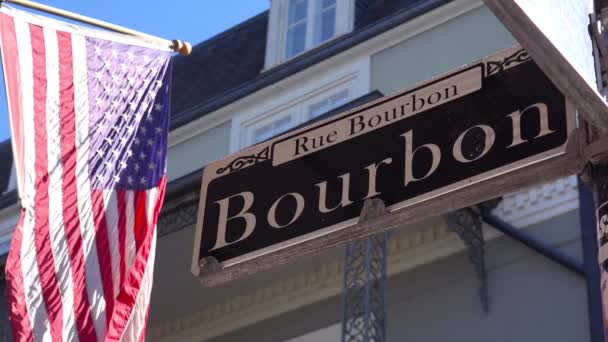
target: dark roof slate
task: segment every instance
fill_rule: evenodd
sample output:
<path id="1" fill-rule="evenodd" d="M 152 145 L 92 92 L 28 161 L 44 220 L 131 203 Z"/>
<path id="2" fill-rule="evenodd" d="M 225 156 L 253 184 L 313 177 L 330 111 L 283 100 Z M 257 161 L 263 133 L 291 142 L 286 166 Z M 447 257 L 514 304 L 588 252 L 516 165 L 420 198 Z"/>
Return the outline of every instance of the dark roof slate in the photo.
<path id="1" fill-rule="evenodd" d="M 424 0 L 356 0 L 355 7 L 355 30 L 363 28 L 383 18 L 414 5 L 426 1 Z"/>
<path id="2" fill-rule="evenodd" d="M 192 53 L 188 56 L 177 56 L 173 57 L 172 92 L 172 113 L 178 113 L 194 105 L 212 98 L 257 76 L 264 66 L 265 47 L 266 41 L 265 37 L 268 23 L 268 10 L 194 47 Z"/>
<path id="3" fill-rule="evenodd" d="M 13 160 L 12 154 L 11 143 L 10 139 L 0 142 L 0 164 L 1 162 L 0 171 L 0 196 L 6 192 L 7 192 L 12 168 Z"/>

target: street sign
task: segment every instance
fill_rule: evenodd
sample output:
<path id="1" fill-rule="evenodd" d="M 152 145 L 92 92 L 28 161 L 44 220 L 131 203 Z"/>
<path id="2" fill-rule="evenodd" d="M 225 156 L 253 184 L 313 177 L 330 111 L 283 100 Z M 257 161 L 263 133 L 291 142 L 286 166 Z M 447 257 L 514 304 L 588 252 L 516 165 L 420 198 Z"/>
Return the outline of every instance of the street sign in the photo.
<path id="1" fill-rule="evenodd" d="M 545 73 L 580 112 L 587 121 L 603 131 L 608 131 L 608 107 L 605 101 L 598 91 L 598 87 L 591 34 L 589 28 L 594 7 L 594 0 L 483 0 L 486 4 L 534 59 Z"/>
<path id="2" fill-rule="evenodd" d="M 575 128 L 573 111 L 563 96 L 522 48 L 515 47 L 401 92 L 285 134 L 208 165 L 204 170 L 194 246 L 192 272 L 208 283 L 222 282 L 351 240 L 474 204 L 535 183 L 574 173 L 579 169 L 578 155 L 566 149 L 569 133 Z M 381 198 L 389 212 L 385 218 L 357 223 L 364 201 L 373 198 Z"/>

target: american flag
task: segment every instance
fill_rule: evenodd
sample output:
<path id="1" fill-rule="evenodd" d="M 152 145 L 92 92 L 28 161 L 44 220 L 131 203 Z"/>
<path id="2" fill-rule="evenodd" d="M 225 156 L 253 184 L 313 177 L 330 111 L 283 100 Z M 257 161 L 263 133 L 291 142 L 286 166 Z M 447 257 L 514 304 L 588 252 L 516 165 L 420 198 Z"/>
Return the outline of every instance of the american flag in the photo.
<path id="1" fill-rule="evenodd" d="M 156 223 L 164 195 L 169 101 L 170 49 L 123 36 L 75 26 L 4 7 L 0 11 L 0 38 L 22 210 L 13 238 L 6 266 L 11 320 L 14 338 L 20 341 L 56 340 L 75 341 L 138 341 L 144 339 L 151 292 L 156 239 Z"/>

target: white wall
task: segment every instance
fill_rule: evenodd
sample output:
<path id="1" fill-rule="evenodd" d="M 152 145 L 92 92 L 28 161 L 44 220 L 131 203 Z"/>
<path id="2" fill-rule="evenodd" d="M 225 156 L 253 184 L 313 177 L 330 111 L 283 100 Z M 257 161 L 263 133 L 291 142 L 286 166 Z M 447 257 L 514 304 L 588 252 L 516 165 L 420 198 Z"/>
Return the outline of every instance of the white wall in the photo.
<path id="1" fill-rule="evenodd" d="M 415 84 L 492 54 L 500 50 L 514 46 L 516 41 L 486 6 L 482 6 L 469 12 L 384 50 L 372 56 L 371 63 L 371 81 L 372 89 L 378 89 L 386 95 L 398 91 Z"/>

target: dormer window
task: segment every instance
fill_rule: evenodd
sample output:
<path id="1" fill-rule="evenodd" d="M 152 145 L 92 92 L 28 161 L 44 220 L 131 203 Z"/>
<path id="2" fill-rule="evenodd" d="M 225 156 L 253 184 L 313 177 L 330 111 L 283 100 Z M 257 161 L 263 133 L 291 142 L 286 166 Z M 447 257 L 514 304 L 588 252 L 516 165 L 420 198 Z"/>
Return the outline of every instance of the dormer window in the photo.
<path id="1" fill-rule="evenodd" d="M 286 55 L 287 59 L 304 51 L 309 47 L 315 46 L 333 37 L 336 31 L 336 0 L 289 0 L 288 13 Z"/>
<path id="2" fill-rule="evenodd" d="M 272 0 L 269 22 L 266 61 L 266 69 L 301 54 L 310 49 L 352 30 L 353 22 L 353 0 Z"/>
<path id="3" fill-rule="evenodd" d="M 298 54 L 305 49 L 308 27 L 308 7 L 307 0 L 290 0 L 289 7 L 289 11 L 287 27 L 287 44 L 286 54 L 288 58 Z"/>

